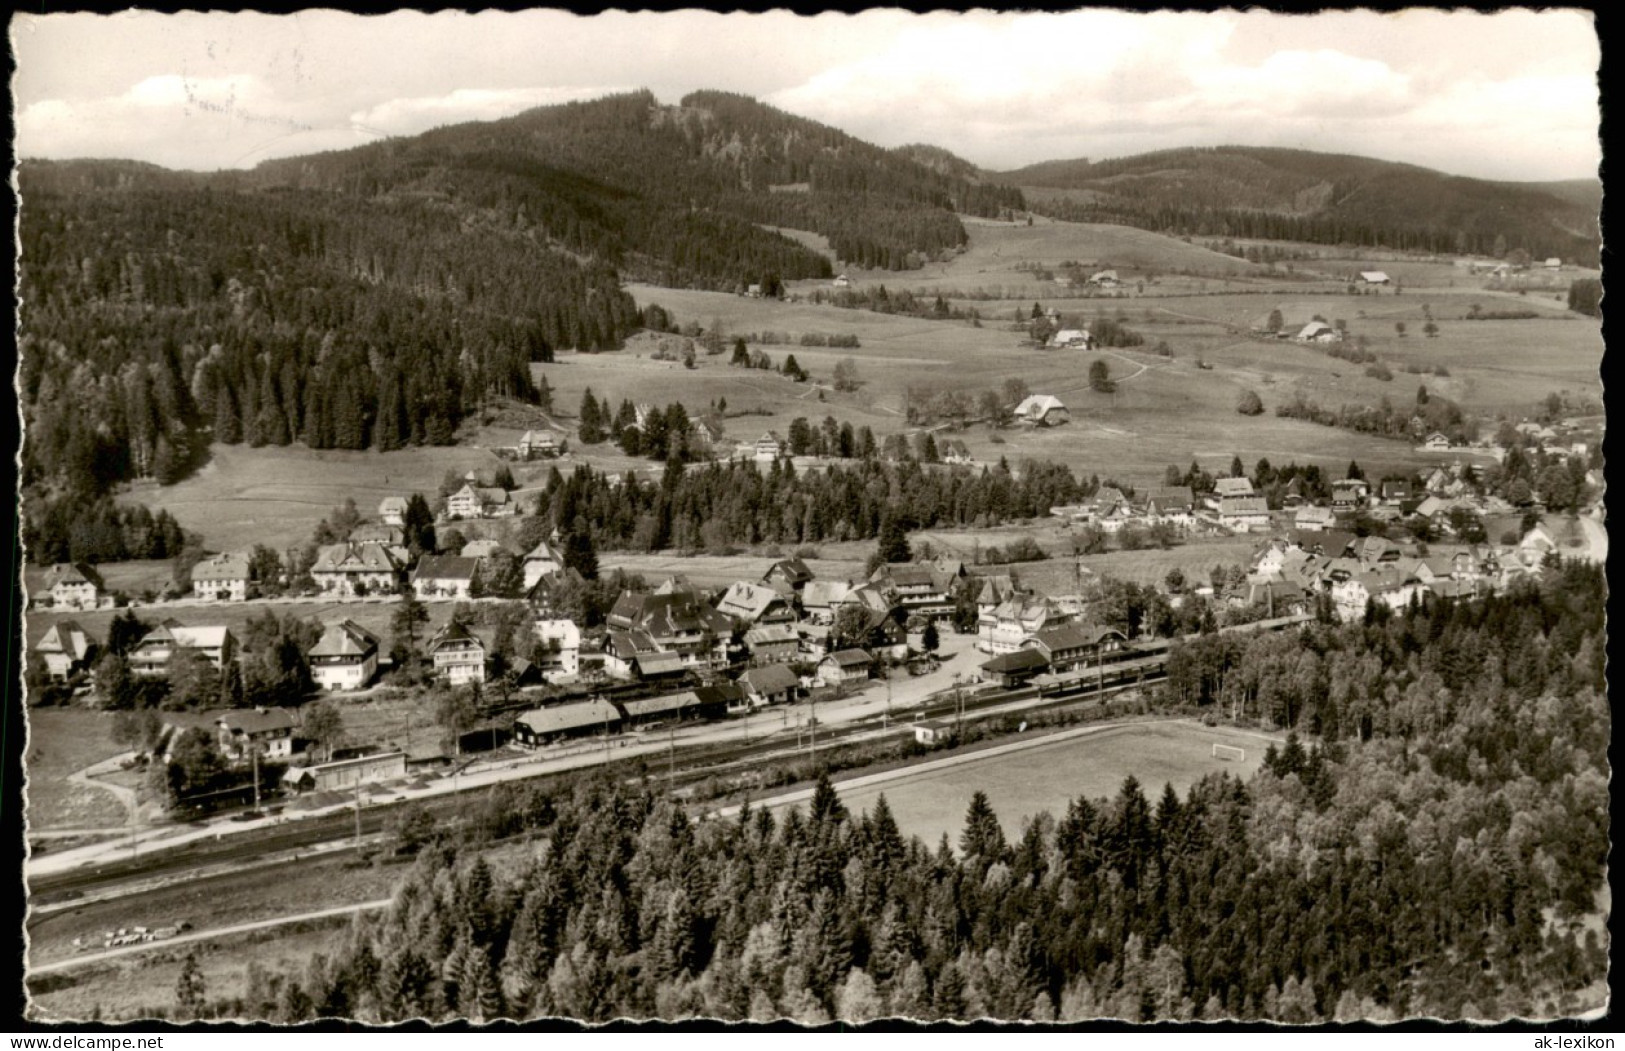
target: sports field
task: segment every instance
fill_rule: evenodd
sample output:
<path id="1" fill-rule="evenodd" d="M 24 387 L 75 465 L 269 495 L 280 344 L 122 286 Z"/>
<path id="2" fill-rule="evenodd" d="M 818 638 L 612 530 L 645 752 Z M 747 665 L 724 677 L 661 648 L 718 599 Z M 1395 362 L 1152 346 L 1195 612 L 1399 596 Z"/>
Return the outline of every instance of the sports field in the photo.
<path id="1" fill-rule="evenodd" d="M 844 803 L 854 812 L 870 810 L 883 792 L 904 835 L 919 836 L 933 847 L 945 832 L 956 847 L 972 795 L 978 790 L 985 791 L 1009 838 L 1019 836 L 1024 820 L 1047 810 L 1059 819 L 1073 798 L 1114 797 L 1129 774 L 1138 778 L 1147 797 L 1154 803 L 1168 782 L 1182 795 L 1208 773 L 1225 772 L 1246 779 L 1260 766 L 1268 740 L 1254 734 L 1184 722 L 1107 726 L 1094 733 L 985 758 L 969 757 L 963 763 L 840 793 Z M 1245 761 L 1215 759 L 1210 752 L 1214 743 L 1243 747 Z"/>

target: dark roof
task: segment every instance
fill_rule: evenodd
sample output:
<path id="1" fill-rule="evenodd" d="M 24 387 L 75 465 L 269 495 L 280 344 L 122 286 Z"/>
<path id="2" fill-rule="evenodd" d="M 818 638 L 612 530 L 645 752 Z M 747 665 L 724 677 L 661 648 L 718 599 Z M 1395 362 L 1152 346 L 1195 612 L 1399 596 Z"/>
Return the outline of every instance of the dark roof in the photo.
<path id="1" fill-rule="evenodd" d="M 377 649 L 379 641 L 375 635 L 348 619 L 328 626 L 321 638 L 309 652 L 310 657 L 337 657 L 350 656 L 363 657 L 368 653 Z"/>
<path id="2" fill-rule="evenodd" d="M 764 579 L 776 572 L 792 583 L 809 581 L 814 579 L 814 574 L 801 558 L 789 558 L 774 563 L 764 575 Z"/>
<path id="3" fill-rule="evenodd" d="M 740 676 L 740 681 L 759 693 L 776 693 L 799 686 L 799 677 L 792 671 L 783 665 L 768 665 L 749 669 Z"/>
<path id="4" fill-rule="evenodd" d="M 1051 651 L 1072 649 L 1081 646 L 1095 646 L 1108 637 L 1126 638 L 1122 632 L 1112 627 L 1095 624 L 1066 624 L 1037 634 L 1031 638 Z"/>
<path id="5" fill-rule="evenodd" d="M 1024 647 L 1013 652 L 998 656 L 981 665 L 982 670 L 997 674 L 1036 670 L 1048 666 L 1048 661 L 1038 650 Z"/>
<path id="6" fill-rule="evenodd" d="M 621 713 L 615 706 L 602 699 L 595 698 L 590 700 L 569 703 L 527 711 L 516 718 L 516 725 L 522 724 L 538 735 L 559 732 L 591 726 L 600 726 L 608 722 L 613 724 L 621 721 Z"/>
<path id="7" fill-rule="evenodd" d="M 454 620 L 449 622 L 434 635 L 427 646 L 431 652 L 440 646 L 450 642 L 473 641 L 484 647 L 484 642 L 460 621 Z"/>
<path id="8" fill-rule="evenodd" d="M 477 558 L 452 555 L 425 555 L 419 561 L 413 576 L 413 581 L 426 580 L 473 580 L 477 572 L 480 560 Z"/>
<path id="9" fill-rule="evenodd" d="M 874 659 L 866 650 L 856 648 L 837 651 L 828 655 L 825 659 L 834 661 L 839 667 L 852 667 L 863 665 L 872 664 Z"/>

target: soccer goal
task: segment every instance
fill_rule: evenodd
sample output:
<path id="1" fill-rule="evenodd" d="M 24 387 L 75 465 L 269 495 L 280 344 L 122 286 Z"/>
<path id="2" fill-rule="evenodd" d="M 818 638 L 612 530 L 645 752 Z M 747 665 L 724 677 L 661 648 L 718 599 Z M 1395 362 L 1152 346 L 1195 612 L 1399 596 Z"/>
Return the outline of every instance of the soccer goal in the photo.
<path id="1" fill-rule="evenodd" d="M 1213 758 L 1229 761 L 1245 762 L 1245 752 L 1243 748 L 1235 746 L 1213 743 L 1211 753 Z"/>

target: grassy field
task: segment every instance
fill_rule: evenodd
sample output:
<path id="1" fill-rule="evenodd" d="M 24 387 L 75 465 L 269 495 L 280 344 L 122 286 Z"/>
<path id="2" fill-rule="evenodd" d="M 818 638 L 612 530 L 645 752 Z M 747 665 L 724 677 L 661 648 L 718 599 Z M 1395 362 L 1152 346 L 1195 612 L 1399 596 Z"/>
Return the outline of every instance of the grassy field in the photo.
<path id="1" fill-rule="evenodd" d="M 436 492 L 446 471 L 494 471 L 499 461 L 490 450 L 467 447 L 423 447 L 384 453 L 373 451 L 308 450 L 302 446 L 257 448 L 213 445 L 209 462 L 192 477 L 166 488 L 150 482 L 133 486 L 121 499 L 169 511 L 183 527 L 201 532 L 209 549 L 224 551 L 246 550 L 259 543 L 280 550 L 309 542 L 314 526 L 347 498 L 353 498 L 363 515 L 375 516 L 381 498 L 418 491 L 430 495 Z"/>
<path id="2" fill-rule="evenodd" d="M 1114 797 L 1127 776 L 1134 775 L 1153 804 L 1167 783 L 1183 796 L 1190 786 L 1209 773 L 1224 772 L 1247 779 L 1259 766 L 1267 743 L 1256 736 L 1222 728 L 1209 728 L 1193 723 L 1132 724 L 1068 740 L 983 759 L 971 758 L 959 765 L 841 793 L 842 800 L 853 812 L 870 810 L 883 793 L 902 831 L 934 846 L 945 833 L 956 847 L 972 794 L 984 791 L 1009 836 L 1018 836 L 1025 820 L 1046 811 L 1059 818 L 1072 798 Z M 1245 750 L 1244 762 L 1214 759 L 1210 750 L 1213 743 L 1236 745 Z"/>
<path id="3" fill-rule="evenodd" d="M 132 1020 L 149 1017 L 155 1008 L 173 1012 L 176 1006 L 176 987 L 188 949 L 195 949 L 209 998 L 233 998 L 245 995 L 247 962 L 254 959 L 269 972 L 302 974 L 312 953 L 330 953 L 349 937 L 349 920 L 337 918 L 291 928 L 247 933 L 134 955 L 59 974 L 45 976 L 32 987 L 29 1017 L 41 1020 L 81 1021 L 97 1015 L 106 1020 Z"/>
<path id="4" fill-rule="evenodd" d="M 128 819 L 127 808 L 111 791 L 69 780 L 69 775 L 126 750 L 112 738 L 113 714 L 74 708 L 40 708 L 28 712 L 29 741 L 26 755 L 28 820 L 33 829 L 103 828 L 123 825 Z M 21 793 L 10 798 L 21 799 Z"/>
<path id="5" fill-rule="evenodd" d="M 1038 457 L 1134 485 L 1157 485 L 1167 464 L 1228 466 L 1229 460 L 1316 463 L 1339 474 L 1353 458 L 1370 473 L 1418 468 L 1430 463 L 1408 444 L 1277 417 L 1272 410 L 1299 393 L 1333 409 L 1344 404 L 1408 403 L 1421 383 L 1476 413 L 1523 415 L 1554 389 L 1597 397 L 1602 346 L 1598 323 L 1568 313 L 1551 294 L 1500 292 L 1445 260 L 1316 248 L 1316 258 L 1291 263 L 1297 277 L 1181 240 L 1125 227 L 1039 220 L 1033 226 L 967 219 L 970 244 L 951 258 L 908 273 L 846 271 L 858 288 L 876 285 L 942 295 L 984 314 L 983 326 L 709 292 L 628 285 L 640 307 L 658 302 L 678 320 L 721 329 L 724 336 L 773 331 L 791 342 L 762 347 L 777 366 L 792 353 L 813 380 L 799 385 L 771 372 L 730 367 L 727 355 L 698 355 L 695 368 L 653 358 L 654 337 L 636 337 L 619 353 L 561 355 L 532 369 L 555 390 L 554 425 L 569 435 L 585 389 L 612 402 L 682 403 L 696 413 L 725 398 L 727 440 L 750 442 L 771 429 L 783 435 L 796 416 L 871 427 L 878 437 L 911 430 L 904 417 L 906 389 L 954 389 L 975 395 L 1019 376 L 1033 392 L 1059 395 L 1072 413 L 1072 424 L 1049 430 L 969 428 L 960 435 L 980 463 Z M 543 417 L 532 411 L 468 423 L 462 446 L 381 453 L 218 447 L 198 475 L 172 487 L 138 486 L 122 498 L 169 510 L 217 551 L 264 543 L 279 549 L 307 541 L 315 524 L 347 496 L 369 515 L 384 495 L 435 490 L 447 471 L 493 470 L 498 462 L 491 449 Z M 1009 314 L 1037 300 L 1080 321 L 1112 316 L 1146 337 L 1144 348 L 1084 353 L 1034 348 Z M 1249 336 L 1277 308 L 1290 328 L 1318 315 L 1343 322 L 1395 371 L 1393 381 L 1381 381 L 1315 347 Z M 1053 267 L 1064 261 L 1118 269 L 1125 283 L 1120 296 L 1091 298 L 1037 279 L 1023 264 Z M 660 467 L 605 444 L 575 448 L 559 467 L 656 473 Z M 1405 288 L 1351 296 L 1344 291 L 1348 272 L 1374 268 L 1391 272 Z M 1532 320 L 1464 321 L 1474 303 L 1486 311 L 1523 307 L 1542 314 Z M 856 392 L 836 393 L 830 386 L 836 363 L 851 357 L 862 384 Z M 805 333 L 856 335 L 860 348 L 802 347 L 797 340 Z M 1091 391 L 1087 372 L 1096 361 L 1106 363 L 1118 389 L 1110 395 Z M 1247 418 L 1234 412 L 1239 395 L 1257 391 L 1266 414 Z M 521 487 L 541 483 L 552 464 L 516 468 Z M 1423 336 L 1425 304 L 1440 326 L 1437 338 Z M 1405 366 L 1448 368 L 1449 377 L 1405 373 Z M 796 282 L 790 291 L 803 297 L 828 282 Z M 156 567 L 135 579 L 163 581 Z M 1166 341 L 1172 358 L 1148 352 Z"/>

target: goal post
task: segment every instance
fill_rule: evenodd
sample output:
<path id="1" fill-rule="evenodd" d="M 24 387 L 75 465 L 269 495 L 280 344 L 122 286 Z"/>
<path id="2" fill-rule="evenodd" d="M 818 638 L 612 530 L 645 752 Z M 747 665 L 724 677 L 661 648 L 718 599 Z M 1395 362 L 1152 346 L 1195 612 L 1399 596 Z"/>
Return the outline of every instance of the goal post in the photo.
<path id="1" fill-rule="evenodd" d="M 1213 743 L 1211 753 L 1213 758 L 1229 761 L 1245 762 L 1245 751 L 1242 747 Z"/>

